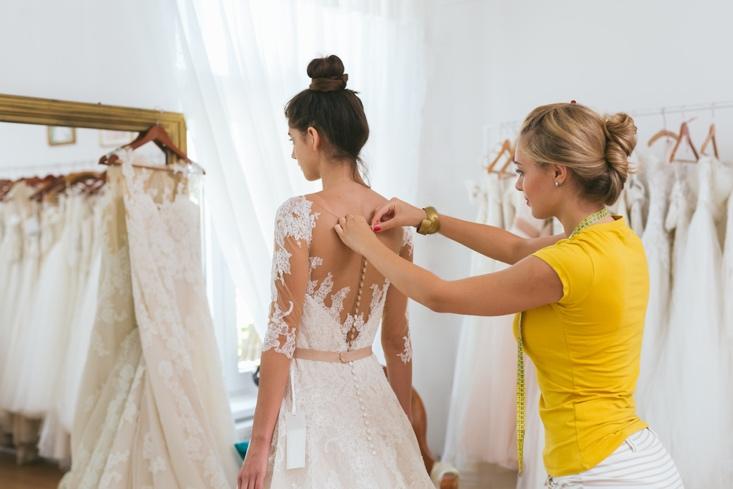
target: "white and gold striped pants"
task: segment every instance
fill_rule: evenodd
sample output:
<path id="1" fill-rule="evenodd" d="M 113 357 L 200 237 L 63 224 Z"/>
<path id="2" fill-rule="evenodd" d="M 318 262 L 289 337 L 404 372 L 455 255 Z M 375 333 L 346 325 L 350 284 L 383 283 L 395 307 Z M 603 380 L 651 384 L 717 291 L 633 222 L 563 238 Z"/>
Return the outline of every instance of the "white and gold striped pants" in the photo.
<path id="1" fill-rule="evenodd" d="M 548 477 L 545 488 L 552 489 L 576 489 L 602 487 L 608 489 L 683 489 L 683 484 L 674 462 L 653 431 L 649 429 L 644 429 L 628 437 L 615 452 L 591 469 L 581 473 L 567 476 L 555 477 Z"/>

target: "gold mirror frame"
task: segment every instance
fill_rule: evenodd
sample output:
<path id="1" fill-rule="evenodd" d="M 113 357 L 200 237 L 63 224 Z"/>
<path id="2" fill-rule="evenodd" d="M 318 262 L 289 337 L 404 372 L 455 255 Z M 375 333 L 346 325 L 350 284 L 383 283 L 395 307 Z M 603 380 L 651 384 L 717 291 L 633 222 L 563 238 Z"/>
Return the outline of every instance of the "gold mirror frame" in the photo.
<path id="1" fill-rule="evenodd" d="M 8 95 L 0 94 L 0 122 L 18 123 L 39 125 L 141 132 L 156 124 L 160 124 L 170 136 L 174 144 L 185 153 L 187 149 L 187 137 L 185 119 L 181 113 L 117 106 Z M 167 155 L 170 164 L 175 160 L 175 156 Z"/>

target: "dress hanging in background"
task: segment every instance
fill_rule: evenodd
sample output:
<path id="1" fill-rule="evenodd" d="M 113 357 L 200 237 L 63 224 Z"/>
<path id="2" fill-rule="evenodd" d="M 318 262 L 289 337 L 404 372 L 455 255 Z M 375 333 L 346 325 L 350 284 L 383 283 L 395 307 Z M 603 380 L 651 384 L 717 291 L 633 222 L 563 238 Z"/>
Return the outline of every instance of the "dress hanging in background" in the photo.
<path id="1" fill-rule="evenodd" d="M 211 319 L 206 300 L 200 252 L 199 207 L 188 194 L 193 182 L 182 173 L 157 172 L 132 168 L 132 152 L 124 151 L 120 154 L 123 164 L 108 170 L 109 202 L 103 213 L 104 233 L 98 306 L 72 434 L 72 466 L 59 487 L 69 489 L 147 487 L 231 488 L 237 474 L 238 460 L 232 445 L 234 430 Z"/>

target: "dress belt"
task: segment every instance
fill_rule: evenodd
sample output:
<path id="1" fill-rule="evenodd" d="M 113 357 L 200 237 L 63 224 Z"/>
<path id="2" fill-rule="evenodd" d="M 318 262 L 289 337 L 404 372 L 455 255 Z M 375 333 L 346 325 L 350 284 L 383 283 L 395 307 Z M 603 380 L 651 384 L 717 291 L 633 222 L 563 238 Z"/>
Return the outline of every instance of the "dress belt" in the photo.
<path id="1" fill-rule="evenodd" d="M 340 352 L 331 352 L 300 348 L 296 348 L 294 355 L 294 358 L 306 360 L 335 363 L 349 363 L 369 357 L 372 355 L 372 346 L 367 347 L 355 350 Z"/>

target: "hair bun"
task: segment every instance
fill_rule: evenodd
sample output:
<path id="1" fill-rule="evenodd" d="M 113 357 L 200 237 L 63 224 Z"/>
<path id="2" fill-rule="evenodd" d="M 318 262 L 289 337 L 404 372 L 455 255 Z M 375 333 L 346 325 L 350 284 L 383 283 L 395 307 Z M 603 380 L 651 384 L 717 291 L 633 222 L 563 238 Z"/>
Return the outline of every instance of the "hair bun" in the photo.
<path id="1" fill-rule="evenodd" d="M 346 88 L 348 80 L 348 74 L 344 73 L 344 65 L 341 59 L 335 55 L 331 55 L 327 57 L 313 59 L 309 64 L 307 68 L 307 74 L 311 79 L 310 90 L 322 92 L 330 92 L 342 90 Z"/>
<path id="2" fill-rule="evenodd" d="M 608 155 L 609 149 L 617 150 L 627 157 L 631 155 L 636 145 L 636 139 L 637 129 L 633 120 L 627 113 L 617 113 L 609 116 L 605 120 L 605 129 L 607 140 L 607 148 L 606 152 Z"/>

